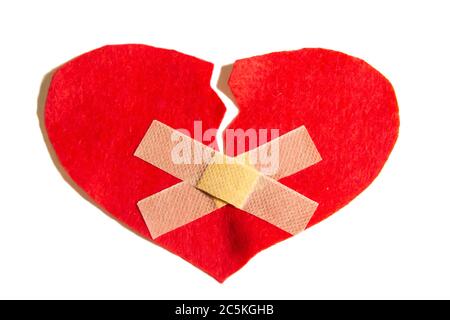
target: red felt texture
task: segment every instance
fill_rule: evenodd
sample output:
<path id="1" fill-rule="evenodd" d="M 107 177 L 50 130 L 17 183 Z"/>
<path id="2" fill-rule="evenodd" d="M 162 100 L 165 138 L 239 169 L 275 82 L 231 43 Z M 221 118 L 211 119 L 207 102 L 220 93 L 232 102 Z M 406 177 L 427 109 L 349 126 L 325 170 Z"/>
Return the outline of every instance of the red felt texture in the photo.
<path id="1" fill-rule="evenodd" d="M 343 207 L 367 187 L 379 173 L 387 159 L 397 139 L 399 127 L 399 115 L 395 93 L 391 84 L 384 76 L 364 61 L 339 52 L 321 49 L 305 49 L 296 51 L 274 53 L 237 61 L 234 65 L 228 84 L 234 95 L 240 110 L 239 115 L 228 128 L 277 128 L 283 134 L 301 125 L 305 125 L 321 155 L 323 160 L 317 164 L 279 181 L 320 204 L 312 218 L 308 226 L 316 224 Z"/>
<path id="2" fill-rule="evenodd" d="M 136 203 L 140 200 L 180 181 L 132 155 L 152 121 L 156 119 L 174 128 L 186 128 L 192 131 L 194 120 L 202 120 L 204 129 L 218 127 L 226 109 L 209 84 L 213 67 L 211 63 L 174 51 L 142 45 L 120 45 L 100 48 L 74 59 L 60 67 L 54 74 L 48 92 L 45 111 L 45 123 L 47 134 L 61 164 L 76 184 L 82 188 L 92 200 L 120 222 L 144 237 L 151 238 Z M 282 134 L 301 125 L 306 126 L 323 158 L 321 162 L 290 177 L 284 178 L 281 182 L 318 202 L 319 206 L 309 225 L 319 222 L 346 204 L 371 183 L 381 169 L 395 143 L 399 125 L 397 105 L 393 88 L 382 75 L 363 61 L 337 52 L 319 49 L 306 49 L 297 51 L 277 53 L 236 61 L 229 82 L 241 112 L 232 124 L 231 128 L 278 128 Z M 228 205 L 206 216 L 160 237 L 155 242 L 200 268 L 221 282 L 242 267 L 256 253 L 290 236 L 285 232 L 247 213 Z"/>

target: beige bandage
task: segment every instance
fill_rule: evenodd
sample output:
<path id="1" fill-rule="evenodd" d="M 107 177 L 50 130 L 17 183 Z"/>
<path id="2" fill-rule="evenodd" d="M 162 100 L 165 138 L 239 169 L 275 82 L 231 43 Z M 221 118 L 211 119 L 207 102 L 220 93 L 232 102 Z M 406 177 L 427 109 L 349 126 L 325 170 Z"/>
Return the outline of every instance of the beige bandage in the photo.
<path id="1" fill-rule="evenodd" d="M 292 234 L 302 232 L 317 207 L 317 203 L 272 179 L 280 179 L 297 172 L 321 160 L 320 156 L 305 128 L 301 127 L 246 153 L 234 158 L 226 156 L 157 121 L 153 121 L 141 143 L 135 153 L 136 156 L 148 162 L 182 180 L 182 182 L 138 202 L 139 208 L 153 238 L 157 237 L 206 215 L 228 203 L 260 218 Z M 245 160 L 261 151 L 275 147 L 279 148 L 279 166 L 277 171 L 265 176 L 261 173 L 263 165 L 258 162 L 251 166 Z M 174 163 L 173 153 L 175 144 L 179 143 L 181 138 L 192 146 L 187 163 Z"/>
<path id="2" fill-rule="evenodd" d="M 195 185 L 195 187 L 206 192 L 211 195 L 234 206 L 242 209 L 248 197 L 255 187 L 259 177 L 261 175 L 256 169 L 249 165 L 238 161 L 234 161 L 230 158 L 224 155 L 217 153 L 209 165 L 205 169 L 201 177 Z"/>

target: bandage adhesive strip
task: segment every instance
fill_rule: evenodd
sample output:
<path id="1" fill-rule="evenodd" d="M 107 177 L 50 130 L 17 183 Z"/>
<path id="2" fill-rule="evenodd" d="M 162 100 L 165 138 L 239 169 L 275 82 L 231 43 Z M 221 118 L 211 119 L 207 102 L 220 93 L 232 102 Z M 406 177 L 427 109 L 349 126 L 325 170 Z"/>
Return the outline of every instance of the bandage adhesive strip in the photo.
<path id="1" fill-rule="evenodd" d="M 155 120 L 151 125 L 134 154 L 138 157 L 183 181 L 138 202 L 138 205 L 153 239 L 204 216 L 225 205 L 230 204 L 262 219 L 294 235 L 304 230 L 317 207 L 317 203 L 276 181 L 317 163 L 321 158 L 305 127 L 300 127 L 282 136 L 234 158 L 229 157 Z M 278 169 L 272 172 L 265 172 L 262 162 L 248 163 L 248 159 L 258 159 L 257 154 L 264 150 L 278 151 Z M 180 163 L 174 160 L 175 145 L 181 141 L 189 144 L 191 149 L 187 161 Z"/>

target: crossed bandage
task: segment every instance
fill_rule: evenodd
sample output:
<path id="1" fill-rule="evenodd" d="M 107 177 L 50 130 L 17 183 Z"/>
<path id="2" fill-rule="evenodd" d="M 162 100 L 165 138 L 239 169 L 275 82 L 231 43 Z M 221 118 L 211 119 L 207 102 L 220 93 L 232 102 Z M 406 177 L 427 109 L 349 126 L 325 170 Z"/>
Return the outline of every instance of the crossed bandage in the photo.
<path id="1" fill-rule="evenodd" d="M 277 181 L 302 170 L 320 161 L 321 157 L 305 127 L 300 127 L 233 159 L 183 134 L 154 119 L 134 155 L 183 181 L 139 201 L 138 206 L 152 237 L 155 238 L 204 216 L 228 204 L 238 208 L 266 221 L 291 234 L 296 234 L 304 230 L 319 204 Z M 175 143 L 172 138 L 177 135 L 192 145 L 193 149 L 212 156 L 209 161 L 198 163 L 174 163 L 172 153 Z M 276 146 L 279 151 L 279 159 L 278 170 L 265 176 L 262 163 L 248 164 L 248 158 L 257 159 L 256 155 L 265 148 L 273 148 Z"/>

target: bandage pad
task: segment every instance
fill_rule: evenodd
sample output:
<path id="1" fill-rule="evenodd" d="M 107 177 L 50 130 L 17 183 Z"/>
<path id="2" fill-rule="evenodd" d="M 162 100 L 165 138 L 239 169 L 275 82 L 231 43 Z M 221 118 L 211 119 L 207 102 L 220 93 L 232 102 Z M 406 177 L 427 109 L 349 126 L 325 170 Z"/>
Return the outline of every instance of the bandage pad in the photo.
<path id="1" fill-rule="evenodd" d="M 185 181 L 177 185 L 162 191 L 138 202 L 139 208 L 153 238 L 157 237 L 203 216 L 228 203 L 279 227 L 289 233 L 296 234 L 303 230 L 317 207 L 317 203 L 290 189 L 258 171 L 262 167 L 258 162 L 253 166 L 247 163 L 250 153 L 233 158 L 224 155 L 157 121 L 154 120 L 134 155 Z M 280 178 L 303 169 L 321 160 L 320 156 L 305 128 L 301 127 L 283 136 L 261 146 L 251 152 L 261 151 L 265 148 L 279 148 L 280 152 L 279 158 L 280 166 L 272 175 Z M 190 156 L 194 155 L 195 151 L 210 155 L 202 164 L 195 164 L 192 156 L 187 163 L 174 163 L 173 158 L 174 143 L 181 140 L 191 143 Z M 292 154 L 297 154 L 298 158 L 292 158 Z"/>
<path id="2" fill-rule="evenodd" d="M 195 187 L 206 192 L 211 195 L 238 208 L 242 209 L 248 197 L 254 189 L 259 177 L 261 174 L 254 168 L 246 164 L 220 154 L 216 154 L 212 162 L 207 166 Z"/>

